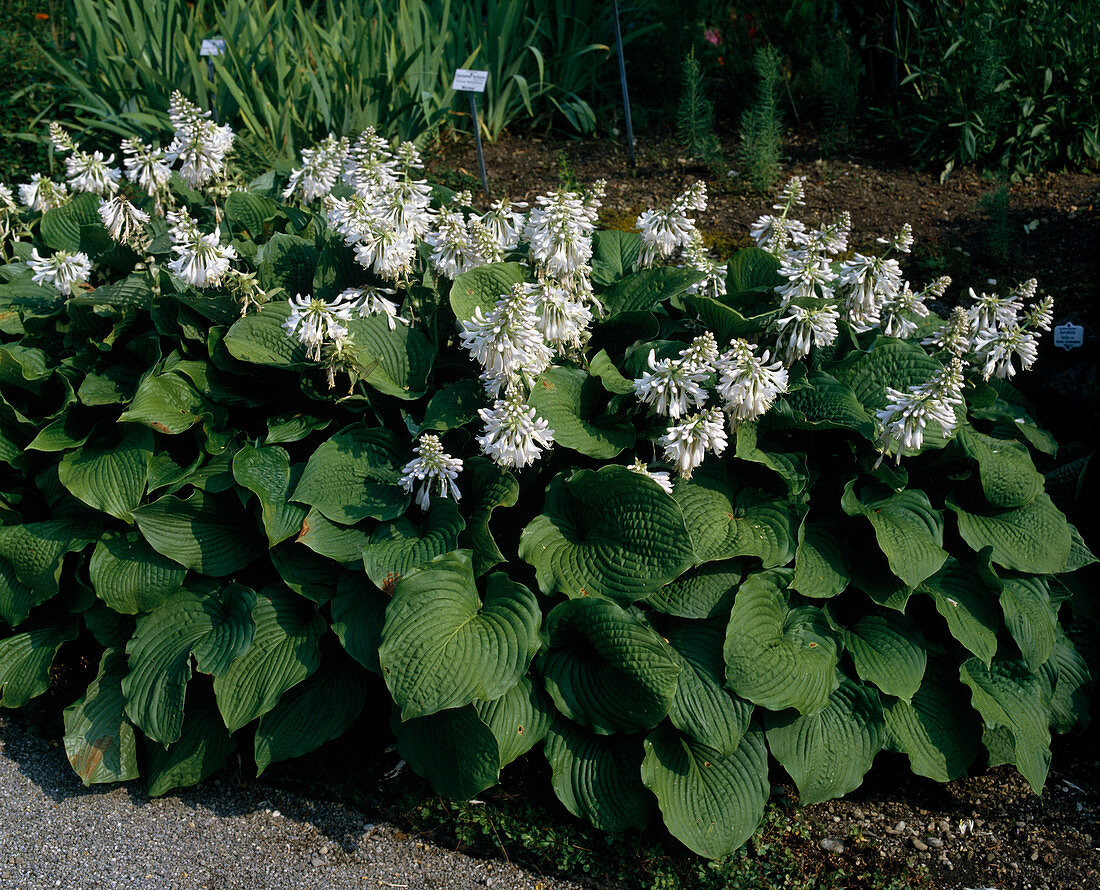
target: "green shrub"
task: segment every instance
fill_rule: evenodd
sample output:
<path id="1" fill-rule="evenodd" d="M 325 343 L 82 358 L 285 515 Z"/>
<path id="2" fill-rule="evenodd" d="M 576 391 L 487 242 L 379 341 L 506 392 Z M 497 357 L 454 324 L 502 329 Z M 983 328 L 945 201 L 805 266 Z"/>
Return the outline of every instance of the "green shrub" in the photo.
<path id="1" fill-rule="evenodd" d="M 1043 488 L 1056 445 L 1006 378 L 1029 365 L 1052 308 L 1031 283 L 940 319 L 923 306 L 946 282 L 911 291 L 895 260 L 913 241 L 908 229 L 887 240 L 887 257 L 848 251 L 846 218 L 811 230 L 792 218 L 802 187 L 795 179 L 752 230 L 757 243 L 721 263 L 707 255 L 689 214 L 706 208 L 705 186 L 639 218 L 640 233 L 594 231 L 600 191 L 544 195 L 525 216 L 505 204 L 478 215 L 444 192 L 419 185 L 417 151 L 365 134 L 351 147 L 335 138 L 312 150 L 287 183 L 273 173 L 243 187 L 226 162 L 232 136 L 175 96 L 173 153 L 182 160 L 166 182 L 132 173 L 115 199 L 111 168 L 54 128 L 75 196 L 37 182 L 20 193 L 37 211 L 3 202 L 5 264 L 0 267 L 0 705 L 17 708 L 50 687 L 52 664 L 78 653 L 99 671 L 65 713 L 65 753 L 86 784 L 145 777 L 153 795 L 202 780 L 242 745 L 260 771 L 342 734 L 363 711 L 371 672 L 386 684 L 400 755 L 445 797 L 467 800 L 497 782 L 502 768 L 541 744 L 555 794 L 570 811 L 611 832 L 642 826 L 659 814 L 673 836 L 701 856 L 718 857 L 745 843 L 766 812 L 770 755 L 793 779 L 805 804 L 853 791 L 883 748 L 905 753 L 914 772 L 944 782 L 988 761 L 1014 763 L 1037 790 L 1048 776 L 1050 731 L 1068 731 L 1085 717 L 1089 673 L 1073 635 L 1093 636 L 1094 595 L 1078 576 L 1095 558 Z M 126 156 L 157 170 L 154 149 L 126 144 Z"/>
<path id="2" fill-rule="evenodd" d="M 721 147 L 714 133 L 714 112 L 713 107 L 705 92 L 700 64 L 693 51 L 684 58 L 682 66 L 682 88 L 677 117 L 678 138 L 692 156 L 709 167 L 719 167 L 722 163 Z"/>
<path id="3" fill-rule="evenodd" d="M 779 174 L 779 163 L 781 155 L 782 115 L 778 102 L 778 90 L 783 78 L 779 52 L 773 47 L 767 47 L 757 51 L 753 61 L 757 79 L 757 95 L 753 105 L 742 114 L 740 131 L 742 158 L 749 181 L 758 191 L 765 191 L 773 186 Z"/>

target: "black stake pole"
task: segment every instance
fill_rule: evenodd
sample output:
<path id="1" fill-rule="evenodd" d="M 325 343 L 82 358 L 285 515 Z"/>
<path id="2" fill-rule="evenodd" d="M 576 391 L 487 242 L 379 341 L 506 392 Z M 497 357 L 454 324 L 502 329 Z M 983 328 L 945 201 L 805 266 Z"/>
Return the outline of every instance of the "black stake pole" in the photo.
<path id="1" fill-rule="evenodd" d="M 483 151 L 482 142 L 480 134 L 480 127 L 477 110 L 476 95 L 472 91 L 468 93 L 474 129 L 475 140 L 479 166 L 480 177 L 484 192 L 488 196 L 490 192 L 488 183 Z"/>
<path id="2" fill-rule="evenodd" d="M 628 158 L 629 168 L 635 168 L 634 140 L 632 126 L 630 105 L 626 75 L 621 32 L 618 0 L 613 0 L 613 16 L 622 95 L 624 108 L 624 116 L 627 140 Z"/>

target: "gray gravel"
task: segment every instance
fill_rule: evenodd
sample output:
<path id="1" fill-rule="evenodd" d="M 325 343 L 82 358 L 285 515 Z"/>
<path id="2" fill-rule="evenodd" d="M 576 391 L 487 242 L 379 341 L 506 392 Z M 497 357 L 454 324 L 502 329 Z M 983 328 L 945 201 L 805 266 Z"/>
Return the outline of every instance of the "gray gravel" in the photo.
<path id="1" fill-rule="evenodd" d="M 581 890 L 578 884 L 534 875 L 504 861 L 482 861 L 427 844 L 344 804 L 312 799 L 255 781 L 241 788 L 230 782 L 209 781 L 197 788 L 153 800 L 145 796 L 139 783 L 85 789 L 73 774 L 58 744 L 38 738 L 16 723 L 0 720 L 0 888 L 7 890 L 115 890 L 267 890 L 371 888 L 498 888 L 502 890 Z"/>

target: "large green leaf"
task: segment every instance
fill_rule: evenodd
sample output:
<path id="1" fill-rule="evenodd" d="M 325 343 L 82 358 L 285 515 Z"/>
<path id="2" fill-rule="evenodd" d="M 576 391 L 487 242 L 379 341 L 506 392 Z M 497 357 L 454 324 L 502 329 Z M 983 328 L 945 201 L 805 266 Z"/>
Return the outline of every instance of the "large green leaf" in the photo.
<path id="1" fill-rule="evenodd" d="M 484 604 L 477 593 L 470 551 L 454 551 L 406 574 L 398 584 L 387 611 L 379 653 L 383 676 L 405 720 L 461 706 L 477 699 L 494 700 L 513 686 L 526 671 L 539 645 L 538 635 L 541 613 L 533 593 L 500 572 L 489 576 Z"/>
<path id="2" fill-rule="evenodd" d="M 409 325 L 398 324 L 391 330 L 388 317 L 382 312 L 348 321 L 349 338 L 346 351 L 353 361 L 358 377 L 382 393 L 402 400 L 413 400 L 423 396 L 427 388 L 427 378 L 435 357 L 435 349 L 419 328 Z"/>
<path id="3" fill-rule="evenodd" d="M 477 418 L 478 410 L 488 406 L 485 389 L 481 381 L 476 379 L 464 379 L 443 387 L 432 396 L 426 408 L 423 422 L 420 426 L 421 431 L 434 430 L 443 432 L 461 427 Z"/>
<path id="4" fill-rule="evenodd" d="M 472 704 L 414 718 L 402 723 L 398 731 L 398 748 L 401 755 L 417 773 L 429 778 L 435 791 L 445 798 L 457 801 L 468 800 L 497 782 L 500 770 L 499 753 L 496 740 L 488 726 L 481 720 Z"/>
<path id="5" fill-rule="evenodd" d="M 363 553 L 365 569 L 372 582 L 379 587 L 391 589 L 410 570 L 456 548 L 465 524 L 460 511 L 452 500 L 435 498 L 427 512 L 418 511 L 414 516 L 419 522 L 407 515 L 382 524 L 373 532 Z"/>
<path id="6" fill-rule="evenodd" d="M 338 525 L 328 520 L 318 511 L 314 509 L 308 513 L 295 542 L 304 545 L 320 556 L 336 562 L 347 568 L 362 568 L 362 552 L 369 540 L 368 534 L 359 526 L 349 526 Z M 280 567 L 280 572 L 285 575 L 285 571 Z"/>
<path id="7" fill-rule="evenodd" d="M 592 727 L 597 733 L 630 732 L 654 727 L 669 711 L 677 691 L 681 664 L 674 651 L 644 620 L 624 610 L 611 601 L 598 598 L 581 598 L 561 603 L 551 611 L 546 620 L 547 645 L 538 663 L 549 693 L 560 711 L 575 721 Z"/>
<path id="8" fill-rule="evenodd" d="M 593 234 L 592 279 L 595 284 L 606 287 L 613 284 L 627 275 L 636 262 L 641 252 L 641 236 L 635 232 L 611 230 L 601 230 Z"/>
<path id="9" fill-rule="evenodd" d="M 261 516 L 269 546 L 273 547 L 299 532 L 308 509 L 288 501 L 295 484 L 296 477 L 285 449 L 275 446 L 256 447 L 246 445 L 233 456 L 232 468 L 234 481 L 256 494 L 261 507 Z"/>
<path id="10" fill-rule="evenodd" d="M 96 678 L 89 685 L 84 695 L 64 711 L 64 746 L 69 763 L 85 785 L 130 780 L 139 776 L 136 752 L 136 734 L 125 714 L 125 700 L 122 690 L 122 682 L 127 670 L 125 655 L 121 649 L 110 648 L 103 653 Z"/>
<path id="11" fill-rule="evenodd" d="M 344 733 L 360 715 L 367 700 L 368 690 L 367 675 L 346 658 L 338 658 L 326 652 L 320 666 L 310 677 L 284 694 L 273 708 L 261 717 L 255 736 L 254 755 L 258 776 L 272 763 L 304 755 Z"/>
<path id="12" fill-rule="evenodd" d="M 281 287 L 287 295 L 311 294 L 319 253 L 312 240 L 282 233 L 275 233 L 263 247 L 257 266 L 261 288 L 268 290 Z"/>
<path id="13" fill-rule="evenodd" d="M 383 520 L 393 519 L 403 514 L 408 506 L 410 496 L 400 486 L 402 460 L 395 437 L 388 430 L 349 427 L 323 443 L 311 456 L 294 491 L 293 500 L 312 506 L 333 522 L 351 524 L 368 517 Z"/>
<path id="14" fill-rule="evenodd" d="M 381 675 L 378 653 L 389 597 L 373 586 L 362 573 L 349 571 L 340 576 L 335 596 L 330 605 L 333 631 L 349 655 L 364 667 L 376 674 Z"/>
<path id="15" fill-rule="evenodd" d="M 134 518 L 143 536 L 155 550 L 177 563 L 200 573 L 218 577 L 227 576 L 249 564 L 266 549 L 256 534 L 251 522 L 235 498 L 196 491 L 184 500 L 169 495 L 134 511 Z"/>
<path id="16" fill-rule="evenodd" d="M 75 195 L 69 202 L 59 207 L 44 211 L 40 225 L 40 232 L 45 245 L 53 250 L 77 251 L 81 249 L 81 228 L 86 225 L 104 228 L 98 210 L 101 199 L 97 195 L 89 193 Z"/>
<path id="17" fill-rule="evenodd" d="M 670 833 L 695 853 L 708 858 L 718 858 L 742 846 L 751 836 L 762 820 L 769 789 L 766 751 L 762 733 L 756 728 L 745 733 L 738 747 L 729 754 L 721 754 L 682 736 L 669 726 L 661 725 L 644 740 L 646 754 L 641 769 L 642 781 L 656 795 L 665 824 Z"/>
<path id="18" fill-rule="evenodd" d="M 742 556 L 760 557 L 765 569 L 786 564 L 794 556 L 795 524 L 797 518 L 785 502 L 769 498 L 755 489 L 747 488 L 734 493 L 726 477 L 699 473 L 689 480 L 676 483 L 673 496 L 680 507 L 690 535 L 696 562 L 702 563 Z"/>
<path id="19" fill-rule="evenodd" d="M 50 686 L 50 670 L 57 653 L 63 644 L 76 638 L 79 629 L 74 625 L 53 625 L 13 635 L 0 640 L 0 707 L 20 708 L 31 699 L 45 692 Z"/>
<path id="20" fill-rule="evenodd" d="M 174 789 L 194 785 L 222 768 L 236 747 L 236 743 L 226 729 L 213 702 L 202 701 L 191 704 L 178 741 L 166 747 L 146 742 L 148 795 L 152 797 L 160 796 Z"/>
<path id="21" fill-rule="evenodd" d="M 843 630 L 844 642 L 852 656 L 856 672 L 862 680 L 872 683 L 884 693 L 909 701 L 919 688 L 927 665 L 927 652 L 924 638 L 915 623 L 903 614 L 888 610 L 880 610 L 861 617 L 850 629 Z"/>
<path id="22" fill-rule="evenodd" d="M 1009 509 L 1021 507 L 1029 503 L 1043 491 L 1044 478 L 1036 469 L 1026 446 L 1014 440 L 996 438 L 982 434 L 971 428 L 964 428 L 960 434 L 960 441 L 967 453 L 979 463 L 979 473 L 984 496 L 991 506 L 997 509 Z"/>
<path id="23" fill-rule="evenodd" d="M 789 495 L 794 498 L 802 494 L 810 483 L 810 472 L 807 455 L 802 452 L 789 451 L 777 449 L 769 441 L 761 442 L 758 433 L 758 424 L 754 422 L 742 422 L 737 425 L 735 454 L 737 458 L 762 465 L 777 473 L 787 483 Z"/>
<path id="24" fill-rule="evenodd" d="M 893 698 L 885 699 L 883 711 L 890 746 L 907 755 L 912 772 L 940 782 L 947 782 L 964 776 L 976 756 L 980 731 L 980 721 L 976 712 L 970 707 L 969 698 L 954 669 L 946 664 L 942 658 L 934 658 L 929 663 L 920 687 L 909 702 Z"/>
<path id="25" fill-rule="evenodd" d="M 335 594 L 337 584 L 344 568 L 332 559 L 325 557 L 305 546 L 297 546 L 297 542 L 288 542 L 271 549 L 270 556 L 272 565 L 287 588 L 319 605 L 329 601 Z M 363 537 L 359 536 L 355 544 L 362 543 Z"/>
<path id="26" fill-rule="evenodd" d="M 17 525 L 0 526 L 0 617 L 14 628 L 26 619 L 33 607 L 47 601 L 58 594 L 62 562 L 66 554 L 81 549 L 98 536 L 98 529 L 87 524 L 63 521 L 47 521 Z"/>
<path id="27" fill-rule="evenodd" d="M 1037 671 L 1049 659 L 1055 648 L 1058 621 L 1056 611 L 1051 604 L 1048 584 L 1043 578 L 1019 576 L 1004 578 L 1000 601 L 1006 626 L 1020 649 L 1026 663 L 1033 671 Z"/>
<path id="28" fill-rule="evenodd" d="M 645 604 L 656 611 L 685 618 L 709 618 L 719 616 L 728 616 L 737 587 L 743 575 L 739 560 L 708 562 L 690 569 L 678 578 L 660 588 L 644 600 Z"/>
<path id="29" fill-rule="evenodd" d="M 775 287 L 784 282 L 778 273 L 780 263 L 774 254 L 757 247 L 747 247 L 741 249 L 729 259 L 727 266 L 727 292 L 731 295 L 762 288 L 767 289 Z"/>
<path id="30" fill-rule="evenodd" d="M 837 688 L 837 644 L 819 607 L 792 607 L 786 589 L 786 575 L 770 571 L 752 575 L 739 588 L 728 623 L 724 651 L 726 666 L 726 685 L 740 697 L 774 711 L 793 707 L 803 714 L 814 714 L 825 708 L 833 691 Z"/>
<path id="31" fill-rule="evenodd" d="M 484 316 L 494 307 L 497 300 L 508 293 L 513 285 L 523 282 L 525 277 L 525 268 L 519 263 L 494 263 L 480 266 L 456 276 L 450 290 L 450 304 L 456 318 L 460 322 L 468 320 L 474 315 L 475 308 L 480 308 Z"/>
<path id="32" fill-rule="evenodd" d="M 553 710 L 541 689 L 525 676 L 502 696 L 490 701 L 476 700 L 471 704 L 479 717 L 489 728 L 496 740 L 500 767 L 502 768 L 520 757 L 545 738 L 551 724 Z"/>
<path id="33" fill-rule="evenodd" d="M 1012 735 L 1016 766 L 1037 794 L 1041 792 L 1050 765 L 1049 693 L 1042 678 L 1030 670 L 1023 662 L 1012 660 L 997 661 L 988 667 L 978 659 L 972 657 L 960 667 L 960 679 L 971 690 L 973 705 L 982 716 L 987 726 L 1007 729 Z"/>
<path id="34" fill-rule="evenodd" d="M 695 557 L 680 508 L 652 479 L 621 466 L 606 466 L 599 471 L 581 470 L 568 477 L 561 473 L 550 482 L 543 514 L 535 518 L 523 531 L 518 554 L 535 567 L 540 589 L 545 593 L 563 592 L 572 597 L 594 594 L 626 602 L 641 599 L 688 569 Z"/>
<path id="35" fill-rule="evenodd" d="M 885 728 L 878 695 L 873 689 L 845 680 L 832 695 L 825 709 L 811 716 L 778 715 L 769 720 L 767 731 L 768 744 L 772 753 L 792 778 L 799 790 L 799 801 L 804 806 L 843 796 L 858 787 L 884 742 Z"/>
<path id="36" fill-rule="evenodd" d="M 651 310 L 659 304 L 683 292 L 703 278 L 703 274 L 691 269 L 679 269 L 671 267 L 657 267 L 638 271 L 624 277 L 602 293 L 600 299 L 610 316 L 625 312 Z"/>
<path id="37" fill-rule="evenodd" d="M 64 455 L 58 469 L 60 481 L 75 497 L 92 507 L 126 522 L 132 522 L 132 511 L 138 507 L 145 491 L 149 463 L 153 453 L 153 435 L 148 429 L 139 428 L 124 432 L 114 441 L 88 444 Z"/>
<path id="38" fill-rule="evenodd" d="M 311 602 L 279 588 L 268 588 L 257 593 L 252 613 L 255 630 L 251 645 L 214 679 L 213 686 L 219 710 L 228 729 L 233 732 L 270 711 L 284 693 L 311 675 L 319 664 L 319 639 L 328 627 Z"/>
<path id="39" fill-rule="evenodd" d="M 613 458 L 625 449 L 633 447 L 635 439 L 634 427 L 626 420 L 599 412 L 598 404 L 605 399 L 605 392 L 599 382 L 582 369 L 553 366 L 543 373 L 532 389 L 528 402 L 553 430 L 555 443 L 588 456 L 601 459 Z"/>
<path id="40" fill-rule="evenodd" d="M 295 336 L 289 336 L 283 326 L 290 314 L 289 301 L 265 303 L 260 311 L 246 315 L 234 323 L 225 336 L 223 342 L 227 350 L 234 357 L 247 363 L 286 368 L 310 366 L 306 353 L 306 346 Z"/>
<path id="41" fill-rule="evenodd" d="M 667 632 L 667 640 L 680 659 L 682 667 L 675 696 L 669 710 L 669 722 L 695 742 L 728 757 L 734 753 L 748 729 L 753 709 L 752 705 L 730 694 L 724 687 L 723 647 L 726 623 L 722 620 L 683 622 Z"/>
<path id="42" fill-rule="evenodd" d="M 735 338 L 751 337 L 768 329 L 781 314 L 779 310 L 770 310 L 747 316 L 725 303 L 708 296 L 697 294 L 690 294 L 685 297 L 686 306 L 697 315 L 699 320 L 706 329 L 712 332 L 719 343 L 725 343 Z"/>
<path id="43" fill-rule="evenodd" d="M 182 586 L 187 570 L 156 551 L 135 532 L 123 533 L 108 529 L 97 544 L 88 565 L 89 577 L 97 596 L 110 608 L 122 614 L 136 614 L 154 610 Z"/>
<path id="44" fill-rule="evenodd" d="M 991 546 L 993 562 L 1006 568 L 1024 573 L 1043 574 L 1060 572 L 1065 566 L 1070 555 L 1072 538 L 1069 525 L 1061 511 L 1053 504 L 1048 495 L 1042 494 L 1024 506 L 1009 510 L 973 512 L 962 507 L 949 495 L 946 504 L 957 516 L 960 534 L 969 546 L 976 551 Z"/>
<path id="45" fill-rule="evenodd" d="M 806 519 L 799 528 L 794 573 L 790 587 L 805 596 L 815 598 L 832 598 L 845 590 L 851 580 L 845 544 L 839 533 L 835 521 L 817 520 L 812 522 Z"/>
<path id="46" fill-rule="evenodd" d="M 854 480 L 846 484 L 842 502 L 843 509 L 851 516 L 863 516 L 872 524 L 879 547 L 888 559 L 891 571 L 909 587 L 915 587 L 940 569 L 948 557 L 943 548 L 943 517 L 940 511 L 934 509 L 923 491 L 913 490 L 894 492 L 883 486 L 867 486 L 857 497 Z"/>
<path id="47" fill-rule="evenodd" d="M 180 738 L 186 689 L 194 665 L 201 672 L 218 676 L 227 670 L 231 662 L 242 654 L 251 644 L 255 630 L 251 612 L 257 598 L 250 589 L 231 583 L 220 589 L 180 590 L 156 610 L 139 618 L 134 635 L 127 646 L 130 670 L 123 682 L 127 716 L 152 740 L 166 745 Z"/>
<path id="48" fill-rule="evenodd" d="M 464 463 L 463 479 L 464 493 L 470 518 L 467 531 L 474 558 L 475 573 L 479 576 L 505 560 L 493 537 L 490 524 L 494 510 L 499 507 L 514 507 L 519 497 L 519 485 L 514 475 L 482 456 L 475 456 Z"/>
<path id="49" fill-rule="evenodd" d="M 949 558 L 942 569 L 920 586 L 919 591 L 932 596 L 937 609 L 946 621 L 953 637 L 967 649 L 988 665 L 997 649 L 996 635 L 999 624 L 996 602 L 1000 587 L 991 573 L 983 572 L 968 564 Z"/>
<path id="50" fill-rule="evenodd" d="M 571 813 L 590 822 L 602 831 L 616 832 L 645 827 L 654 807 L 654 800 L 641 781 L 640 768 L 644 755 L 641 740 L 636 736 L 598 735 L 565 720 L 557 720 L 547 733 L 544 753 L 552 769 L 552 787 L 557 797 Z"/>
<path id="51" fill-rule="evenodd" d="M 227 221 L 242 234 L 246 235 L 258 244 L 263 242 L 265 237 L 264 222 L 278 215 L 280 211 L 280 205 L 272 198 L 244 190 L 235 190 L 227 198 L 225 204 L 225 213 Z"/>
<path id="52" fill-rule="evenodd" d="M 849 386 L 821 370 L 813 370 L 806 376 L 806 386 L 793 390 L 785 396 L 785 400 L 795 414 L 793 418 L 783 419 L 769 415 L 766 419 L 781 426 L 812 429 L 840 429 L 854 431 L 868 439 L 875 439 L 875 425 L 872 417 Z"/>
<path id="53" fill-rule="evenodd" d="M 201 420 L 206 411 L 204 399 L 185 376 L 173 370 L 164 373 L 147 375 L 141 382 L 128 408 L 119 418 L 120 422 L 140 423 L 162 433 L 179 434 L 189 429 Z"/>
<path id="54" fill-rule="evenodd" d="M 1092 679 L 1088 665 L 1070 638 L 1057 625 L 1055 646 L 1051 657 L 1044 665 L 1044 671 L 1052 680 L 1053 692 L 1051 698 L 1051 724 L 1054 731 L 1063 733 L 1085 724 L 1089 716 L 1089 693 Z"/>

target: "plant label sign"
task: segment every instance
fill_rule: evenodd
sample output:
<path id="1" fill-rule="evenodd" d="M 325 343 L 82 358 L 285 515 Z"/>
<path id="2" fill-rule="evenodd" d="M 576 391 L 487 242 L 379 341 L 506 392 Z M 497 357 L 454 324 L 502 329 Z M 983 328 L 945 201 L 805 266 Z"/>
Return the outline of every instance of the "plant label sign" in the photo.
<path id="1" fill-rule="evenodd" d="M 1068 351 L 1082 346 L 1084 339 L 1084 326 L 1069 323 L 1054 327 L 1053 334 L 1053 340 L 1054 346 Z"/>
<path id="2" fill-rule="evenodd" d="M 226 39 L 219 37 L 204 39 L 201 44 L 200 51 L 200 57 L 216 56 L 225 54 L 227 46 Z"/>
<path id="3" fill-rule="evenodd" d="M 452 90 L 484 93 L 489 71 L 485 70 L 463 69 L 456 69 L 452 85 Z"/>

